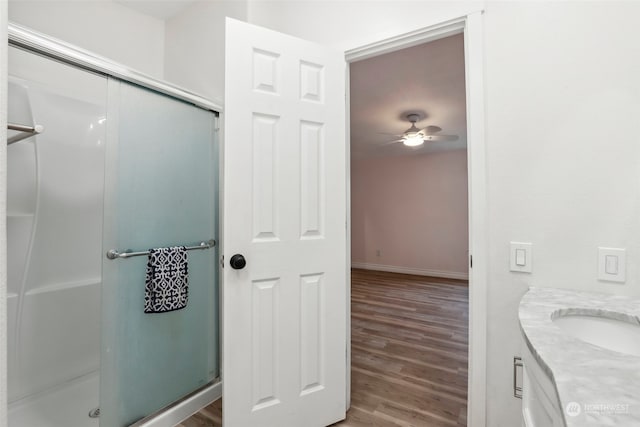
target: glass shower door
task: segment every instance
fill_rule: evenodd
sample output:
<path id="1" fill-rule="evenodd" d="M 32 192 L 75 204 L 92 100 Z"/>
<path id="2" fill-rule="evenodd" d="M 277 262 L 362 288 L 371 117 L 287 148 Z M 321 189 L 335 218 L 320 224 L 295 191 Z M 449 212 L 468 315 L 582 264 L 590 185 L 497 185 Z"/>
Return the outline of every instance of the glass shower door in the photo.
<path id="1" fill-rule="evenodd" d="M 110 79 L 107 126 L 104 251 L 145 251 L 151 248 L 197 245 L 210 239 L 217 239 L 217 210 L 218 167 L 214 113 L 140 87 Z M 110 259 L 103 257 L 103 314 L 101 376 L 101 403 L 100 426 L 105 427 L 126 426 L 166 406 L 215 379 L 219 374 L 218 335 L 218 247 L 188 251 L 188 303 L 184 309 L 163 313 L 144 313 L 145 276 L 148 256 Z"/>

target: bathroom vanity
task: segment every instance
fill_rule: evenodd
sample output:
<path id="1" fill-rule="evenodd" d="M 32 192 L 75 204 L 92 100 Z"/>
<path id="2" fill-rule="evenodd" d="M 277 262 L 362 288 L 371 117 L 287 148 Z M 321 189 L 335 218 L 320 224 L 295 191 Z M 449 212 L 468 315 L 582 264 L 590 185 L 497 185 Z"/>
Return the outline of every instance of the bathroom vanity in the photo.
<path id="1" fill-rule="evenodd" d="M 523 427 L 565 427 L 610 426 L 623 427 L 640 426 L 640 298 L 583 292 L 550 288 L 537 288 L 533 287 L 522 298 L 519 309 L 519 318 L 523 341 Z"/>

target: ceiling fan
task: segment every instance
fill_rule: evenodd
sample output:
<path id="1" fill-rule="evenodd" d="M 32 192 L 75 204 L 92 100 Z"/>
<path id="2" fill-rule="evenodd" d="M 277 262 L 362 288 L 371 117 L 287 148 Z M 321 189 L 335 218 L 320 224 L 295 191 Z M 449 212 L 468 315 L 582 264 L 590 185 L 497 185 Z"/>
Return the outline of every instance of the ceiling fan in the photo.
<path id="1" fill-rule="evenodd" d="M 459 139 L 458 135 L 450 135 L 438 134 L 442 130 L 440 127 L 431 125 L 421 129 L 417 128 L 415 124 L 421 120 L 421 115 L 416 113 L 410 113 L 405 116 L 407 121 L 411 122 L 411 127 L 402 134 L 396 136 L 400 138 L 400 139 L 394 141 L 390 141 L 390 143 L 402 142 L 405 146 L 414 147 L 420 146 L 426 141 L 451 141 Z"/>

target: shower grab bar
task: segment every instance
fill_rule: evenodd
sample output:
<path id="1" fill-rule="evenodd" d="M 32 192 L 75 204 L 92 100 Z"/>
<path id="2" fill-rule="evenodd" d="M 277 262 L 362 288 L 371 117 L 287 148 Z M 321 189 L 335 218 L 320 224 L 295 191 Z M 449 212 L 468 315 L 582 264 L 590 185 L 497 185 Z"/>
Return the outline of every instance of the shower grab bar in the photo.
<path id="1" fill-rule="evenodd" d="M 114 249 L 110 249 L 112 250 L 107 251 L 106 256 L 108 259 L 113 260 L 121 258 L 127 258 L 139 256 L 149 255 L 150 250 L 133 252 L 134 251 L 127 250 L 123 252 L 120 252 Z M 212 248 L 216 245 L 216 241 L 213 239 L 201 242 L 197 245 L 184 247 L 187 250 L 199 250 Z"/>
<path id="2" fill-rule="evenodd" d="M 14 136 L 7 139 L 7 146 L 17 142 L 30 137 L 34 135 L 42 133 L 44 131 L 44 127 L 42 125 L 38 125 L 30 126 L 18 124 L 8 123 L 7 128 L 9 130 L 13 130 L 18 131 L 23 133 Z"/>

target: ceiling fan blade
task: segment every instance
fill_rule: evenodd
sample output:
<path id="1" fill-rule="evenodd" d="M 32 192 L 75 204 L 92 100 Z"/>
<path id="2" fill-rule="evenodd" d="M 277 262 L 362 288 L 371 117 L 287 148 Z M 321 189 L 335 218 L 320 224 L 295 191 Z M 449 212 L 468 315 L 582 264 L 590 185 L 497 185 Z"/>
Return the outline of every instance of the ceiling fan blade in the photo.
<path id="1" fill-rule="evenodd" d="M 377 134 L 381 135 L 385 135 L 390 136 L 397 137 L 399 138 L 403 136 L 403 134 L 386 133 L 384 132 L 377 132 Z"/>
<path id="2" fill-rule="evenodd" d="M 438 126 L 431 125 L 426 127 L 423 130 L 427 136 L 428 135 L 433 134 L 438 132 L 442 130 L 443 129 Z"/>
<path id="3" fill-rule="evenodd" d="M 459 139 L 459 135 L 441 135 L 435 134 L 437 135 L 425 135 L 424 140 L 427 141 L 453 141 Z"/>

